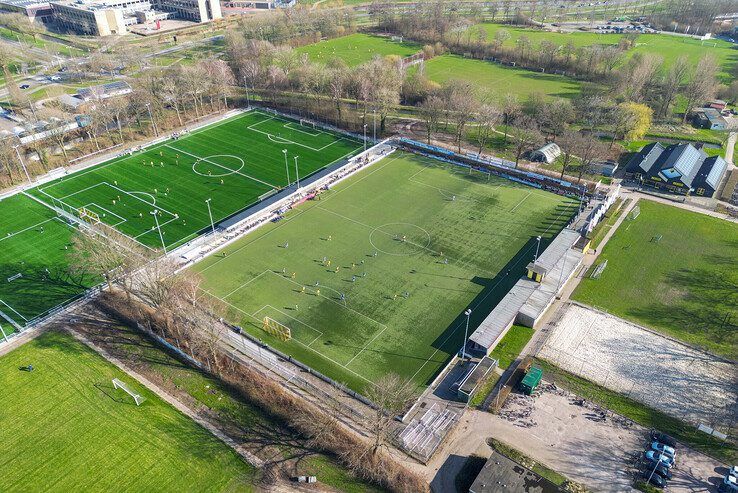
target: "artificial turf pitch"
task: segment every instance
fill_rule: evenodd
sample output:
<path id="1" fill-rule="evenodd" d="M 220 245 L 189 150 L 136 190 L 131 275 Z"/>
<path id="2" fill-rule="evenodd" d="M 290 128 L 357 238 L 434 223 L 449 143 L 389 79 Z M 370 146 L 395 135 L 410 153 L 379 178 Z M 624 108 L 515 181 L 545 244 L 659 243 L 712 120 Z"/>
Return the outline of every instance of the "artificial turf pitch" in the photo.
<path id="1" fill-rule="evenodd" d="M 204 429 L 67 334 L 56 332 L 48 332 L 0 358 L 0 387 L 4 390 L 0 417 L 0 492 L 54 491 L 123 492 L 157 491 L 240 492 L 253 491 L 255 469 L 240 458 L 235 452 Z M 119 378 L 147 399 L 137 407 L 132 398 L 112 385 L 111 378 Z M 21 369 L 30 364 L 35 368 L 31 372 Z"/>
<path id="2" fill-rule="evenodd" d="M 471 331 L 515 283 L 534 254 L 536 235 L 541 235 L 546 243 L 570 220 L 578 205 L 572 200 L 481 173 L 398 151 L 341 183 L 328 192 L 288 213 L 282 221 L 269 224 L 193 267 L 204 276 L 203 290 L 221 300 L 227 319 L 284 352 L 358 391 L 390 371 L 409 379 L 420 387 L 427 384 L 461 346 L 465 324 L 464 309 L 472 307 Z M 270 317 L 290 328 L 292 338 L 284 342 L 263 330 L 263 317 Z"/>
<path id="3" fill-rule="evenodd" d="M 67 263 L 68 246 L 74 229 L 42 202 L 75 215 L 83 208 L 100 220 L 151 248 L 176 247 L 211 229 L 210 211 L 216 224 L 297 180 L 297 171 L 302 179 L 329 165 L 359 151 L 363 144 L 345 136 L 316 129 L 296 121 L 257 111 L 251 111 L 138 151 L 39 186 L 23 195 L 17 195 L 0 201 L 0 217 L 7 218 L 0 226 L 0 313 L 0 326 L 9 333 L 14 329 L 2 319 L 12 318 L 19 326 L 84 292 L 95 280 L 74 278 L 68 274 Z M 161 229 L 161 238 L 156 227 L 157 221 Z M 7 281 L 18 274 L 22 277 Z"/>
<path id="4" fill-rule="evenodd" d="M 626 218 L 602 250 L 596 266 L 607 259 L 607 266 L 598 279 L 584 277 L 573 294 L 574 299 L 646 326 L 728 358 L 734 358 L 738 349 L 738 225 L 725 220 L 646 200 L 639 200 L 640 213 L 636 219 Z"/>
<path id="5" fill-rule="evenodd" d="M 251 111 L 139 151 L 43 185 L 30 191 L 32 195 L 49 204 L 76 212 L 83 208 L 95 214 L 102 221 L 147 246 L 174 248 L 210 229 L 210 211 L 216 223 L 259 201 L 261 197 L 271 194 L 296 181 L 297 175 L 305 178 L 330 164 L 357 152 L 362 144 L 347 137 L 302 125 L 296 121 L 257 111 Z M 162 234 L 160 239 L 157 227 L 157 220 Z"/>

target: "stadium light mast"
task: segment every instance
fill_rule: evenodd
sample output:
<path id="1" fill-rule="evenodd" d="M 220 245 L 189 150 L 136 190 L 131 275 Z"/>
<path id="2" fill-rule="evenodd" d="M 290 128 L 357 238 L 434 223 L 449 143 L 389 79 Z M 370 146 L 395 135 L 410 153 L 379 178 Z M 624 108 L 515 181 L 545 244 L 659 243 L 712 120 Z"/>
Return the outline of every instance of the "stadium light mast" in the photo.
<path id="1" fill-rule="evenodd" d="M 536 264 L 539 252 L 540 244 L 541 240 L 541 236 L 537 236 L 537 243 L 536 252 L 534 258 L 533 264 L 535 265 Z"/>
<path id="2" fill-rule="evenodd" d="M 211 198 L 209 198 L 204 201 L 207 205 L 210 221 L 211 223 L 212 233 L 215 234 L 214 222 L 213 219 L 210 201 L 211 203 Z"/>
<path id="3" fill-rule="evenodd" d="M 471 309 L 467 309 L 464 313 L 466 316 L 466 321 L 465 334 L 464 341 L 462 349 L 462 352 L 463 358 L 467 358 L 466 349 L 467 342 L 468 338 L 468 332 L 470 317 L 472 311 Z"/>
<path id="4" fill-rule="evenodd" d="M 32 182 L 29 174 L 26 167 L 21 155 L 19 151 L 19 145 L 15 145 L 17 146 L 13 146 L 13 147 L 16 152 L 18 159 L 25 174 L 29 182 L 29 184 Z"/>
<path id="5" fill-rule="evenodd" d="M 287 178 L 287 186 L 289 186 L 290 182 L 289 170 L 288 166 L 287 155 L 287 149 L 283 149 L 282 151 L 284 155 L 285 162 L 285 166 Z"/>
<path id="6" fill-rule="evenodd" d="M 164 242 L 163 237 L 158 220 L 157 211 L 158 210 L 154 210 L 150 212 L 154 217 L 157 229 L 159 234 L 163 249 L 165 256 L 167 252 L 166 246 Z"/>
<path id="7" fill-rule="evenodd" d="M 373 109 L 373 142 L 376 143 L 376 109 Z"/>
<path id="8" fill-rule="evenodd" d="M 298 164 L 298 157 L 300 156 L 294 156 L 295 166 L 296 180 L 297 186 L 298 191 L 300 187 L 299 171 Z"/>
<path id="9" fill-rule="evenodd" d="M 367 134 L 367 124 L 364 124 L 363 127 L 364 148 L 364 152 L 366 152 L 367 147 L 367 143 L 366 141 L 367 137 L 366 132 Z"/>

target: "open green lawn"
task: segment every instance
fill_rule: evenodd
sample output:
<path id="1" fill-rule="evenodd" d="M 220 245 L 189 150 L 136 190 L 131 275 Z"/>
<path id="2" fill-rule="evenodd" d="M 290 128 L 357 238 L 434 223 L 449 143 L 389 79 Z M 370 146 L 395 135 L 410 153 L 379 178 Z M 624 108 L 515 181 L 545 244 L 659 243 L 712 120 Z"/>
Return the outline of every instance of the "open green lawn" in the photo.
<path id="1" fill-rule="evenodd" d="M 738 351 L 738 224 L 642 199 L 639 203 L 641 214 L 634 220 L 626 219 L 604 248 L 598 261 L 608 260 L 607 266 L 599 279 L 583 278 L 573 296 L 575 299 L 652 328 L 720 355 L 735 358 Z"/>
<path id="2" fill-rule="evenodd" d="M 256 471 L 228 447 L 202 428 L 96 354 L 64 333 L 49 332 L 0 358 L 0 387 L 4 391 L 0 416 L 0 462 L 3 472 L 0 476 L 0 490 L 7 492 L 47 491 L 54 492 L 83 491 L 94 492 L 185 491 L 218 492 L 252 491 Z M 137 407 L 131 398 L 111 385 L 111 378 L 119 378 L 147 399 Z M 20 366 L 34 365 L 33 372 L 21 371 Z"/>
<path id="3" fill-rule="evenodd" d="M 507 369 L 518 357 L 523 349 L 532 337 L 535 331 L 531 328 L 518 325 L 513 325 L 493 350 L 489 356 L 498 360 L 498 366 L 503 369 Z"/>
<path id="4" fill-rule="evenodd" d="M 580 83 L 572 79 L 553 74 L 539 73 L 524 69 L 507 66 L 492 62 L 466 58 L 456 55 L 447 54 L 433 58 L 425 63 L 425 74 L 430 80 L 440 83 L 444 83 L 454 79 L 465 80 L 473 84 L 478 92 L 477 96 L 494 100 L 501 100 L 507 94 L 512 94 L 518 96 L 522 100 L 532 93 L 538 92 L 550 97 L 568 98 L 577 95 L 581 88 Z"/>
<path id="5" fill-rule="evenodd" d="M 572 200 L 476 172 L 471 175 L 464 169 L 435 160 L 398 152 L 336 186 L 330 191 L 288 213 L 283 220 L 264 227 L 195 266 L 204 278 L 203 289 L 224 301 L 226 318 L 286 353 L 357 390 L 392 371 L 423 387 L 461 346 L 464 330 L 464 308 L 473 308 L 471 331 L 510 289 L 534 254 L 536 235 L 549 240 L 565 225 L 577 208 Z M 263 317 L 270 317 L 291 328 L 292 339 L 284 342 L 263 330 Z"/>
<path id="6" fill-rule="evenodd" d="M 376 56 L 397 55 L 404 57 L 414 54 L 421 50 L 422 46 L 416 43 L 392 41 L 389 37 L 374 36 L 360 33 L 327 40 L 297 48 L 296 52 L 307 54 L 313 62 L 327 63 L 333 58 L 343 59 L 347 65 L 352 67 L 360 65 L 371 60 Z"/>
<path id="7" fill-rule="evenodd" d="M 685 55 L 691 64 L 695 65 L 706 54 L 712 54 L 717 60 L 722 70 L 720 74 L 724 82 L 729 82 L 731 70 L 738 62 L 738 48 L 733 44 L 722 40 L 714 39 L 703 42 L 693 38 L 663 34 L 643 34 L 638 37 L 635 47 L 628 52 L 628 58 L 635 53 L 650 53 L 658 55 L 664 59 L 663 67 L 667 68 L 680 56 Z M 570 42 L 576 47 L 596 45 L 617 45 L 623 34 L 600 34 L 592 32 L 583 32 L 561 33 L 503 25 L 492 23 L 482 24 L 488 34 L 488 41 L 492 41 L 496 32 L 503 28 L 511 35 L 503 46 L 514 47 L 517 40 L 522 36 L 526 36 L 536 48 L 542 40 L 547 40 L 559 46 L 565 46 Z"/>
<path id="8" fill-rule="evenodd" d="M 5 316 L 0 316 L 0 325 L 6 333 L 13 331 L 13 327 L 4 320 L 9 318 L 20 326 L 25 325 L 27 321 L 62 303 L 69 301 L 90 286 L 93 280 L 74 278 L 68 274 L 66 258 L 68 246 L 75 229 L 57 217 L 55 212 L 24 195 L 14 195 L 0 201 L 0 296 L 0 310 Z"/>
<path id="9" fill-rule="evenodd" d="M 295 156 L 301 179 L 358 151 L 361 144 L 344 136 L 303 126 L 299 122 L 257 111 L 252 111 L 187 134 L 178 139 L 172 139 L 46 184 L 30 191 L 36 198 L 79 215 L 82 208 L 89 214 L 150 247 L 158 248 L 165 244 L 169 248 L 180 245 L 210 228 L 210 220 L 207 201 L 209 198 L 213 219 L 216 223 L 259 201 L 261 197 L 275 193 L 296 179 Z M 162 239 L 157 231 L 157 222 L 161 229 Z"/>

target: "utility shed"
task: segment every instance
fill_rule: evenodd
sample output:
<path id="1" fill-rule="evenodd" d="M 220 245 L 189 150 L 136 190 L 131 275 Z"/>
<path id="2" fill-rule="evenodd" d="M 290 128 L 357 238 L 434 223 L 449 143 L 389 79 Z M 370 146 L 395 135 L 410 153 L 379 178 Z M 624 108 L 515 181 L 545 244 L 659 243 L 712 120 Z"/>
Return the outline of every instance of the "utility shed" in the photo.
<path id="1" fill-rule="evenodd" d="M 559 146 L 555 143 L 551 142 L 534 151 L 530 153 L 530 158 L 532 161 L 545 162 L 549 164 L 553 163 L 561 154 L 561 150 Z"/>

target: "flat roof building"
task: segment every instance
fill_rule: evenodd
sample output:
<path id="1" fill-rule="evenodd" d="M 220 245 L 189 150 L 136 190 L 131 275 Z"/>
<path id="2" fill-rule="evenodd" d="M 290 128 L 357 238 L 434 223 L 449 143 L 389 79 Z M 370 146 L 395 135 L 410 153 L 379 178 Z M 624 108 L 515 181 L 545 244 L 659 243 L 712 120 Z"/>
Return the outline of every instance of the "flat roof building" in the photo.
<path id="1" fill-rule="evenodd" d="M 120 35 L 128 32 L 128 26 L 159 20 L 175 18 L 199 23 L 221 18 L 222 16 L 219 0 L 78 0 L 70 1 L 62 0 L 51 2 L 52 17 L 54 22 L 68 30 L 80 33 L 99 36 Z"/>
<path id="2" fill-rule="evenodd" d="M 45 23 L 51 21 L 52 11 L 51 6 L 49 1 L 29 0 L 0 0 L 0 11 L 16 13 L 20 13 L 27 16 L 32 21 L 39 21 Z"/>

